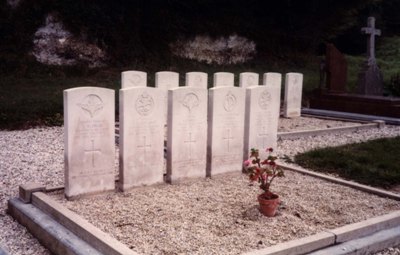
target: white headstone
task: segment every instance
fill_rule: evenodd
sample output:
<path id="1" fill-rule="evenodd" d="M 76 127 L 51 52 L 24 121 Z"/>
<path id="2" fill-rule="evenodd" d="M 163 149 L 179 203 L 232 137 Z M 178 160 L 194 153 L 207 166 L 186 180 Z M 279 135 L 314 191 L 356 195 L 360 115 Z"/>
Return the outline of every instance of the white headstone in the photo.
<path id="1" fill-rule="evenodd" d="M 163 97 L 163 92 L 155 88 L 147 87 L 135 88 L 121 89 L 119 94 L 120 98 L 120 127 L 119 174 L 119 188 L 124 191 L 133 187 L 143 185 L 148 185 L 163 182 L 164 152 L 164 127 L 163 116 L 164 112 Z"/>
<path id="2" fill-rule="evenodd" d="M 218 73 L 214 73 L 213 87 L 228 86 L 233 87 L 234 85 L 234 75 L 233 73 L 223 72 L 216 72 Z"/>
<path id="3" fill-rule="evenodd" d="M 208 87 L 208 74 L 203 72 L 188 72 L 187 74 L 186 72 L 185 82 L 185 86 L 194 87 L 204 88 L 207 89 Z"/>
<path id="4" fill-rule="evenodd" d="M 244 125 L 245 99 L 245 91 L 243 88 L 235 87 L 218 87 L 209 90 L 209 110 L 208 137 L 208 143 L 207 176 L 234 171 L 235 172 L 242 170 L 243 151 Z"/>
<path id="5" fill-rule="evenodd" d="M 83 195 L 96 193 L 105 191 L 114 190 L 115 186 L 115 105 L 114 90 L 94 87 L 83 87 L 64 90 L 64 138 L 65 148 L 64 152 L 65 170 L 65 194 L 67 198 L 71 198 Z"/>
<path id="6" fill-rule="evenodd" d="M 240 73 L 239 80 L 239 87 L 246 88 L 251 86 L 255 86 L 259 85 L 259 74 L 251 72 L 243 72 L 245 73 Z"/>
<path id="7" fill-rule="evenodd" d="M 299 117 L 301 116 L 301 107 L 302 95 L 303 79 L 303 75 L 300 73 L 287 73 L 285 79 L 285 89 L 283 113 L 284 117 L 288 118 Z"/>
<path id="8" fill-rule="evenodd" d="M 279 109 L 280 95 L 280 89 L 278 85 L 274 86 L 254 86 L 246 89 L 246 101 L 244 147 L 244 159 L 249 158 L 250 149 L 253 148 L 259 149 L 261 158 L 265 158 L 267 156 L 266 149 L 271 147 L 276 148 L 277 138 L 277 121 Z"/>
<path id="9" fill-rule="evenodd" d="M 160 71 L 162 72 L 157 72 L 155 75 L 155 87 L 161 89 L 164 93 L 164 118 L 165 126 L 167 123 L 167 119 L 168 93 L 168 89 L 179 87 L 179 73 L 167 71 Z"/>
<path id="10" fill-rule="evenodd" d="M 139 87 L 146 87 L 147 85 L 147 74 L 146 72 L 138 71 L 125 71 L 121 73 L 121 86 L 122 88 Z"/>
<path id="11" fill-rule="evenodd" d="M 173 182 L 181 178 L 192 177 L 206 177 L 207 129 L 207 89 L 188 87 L 182 87 L 169 90 L 168 123 L 167 154 L 167 182 Z"/>
<path id="12" fill-rule="evenodd" d="M 270 104 L 267 108 L 267 115 L 269 119 L 268 131 L 270 135 L 267 139 L 267 143 L 271 145 L 268 146 L 271 147 L 275 150 L 277 149 L 277 138 L 280 113 L 281 99 L 282 77 L 281 73 L 274 73 L 270 72 L 268 73 L 264 73 L 263 78 L 263 83 L 267 88 L 267 90 L 271 96 Z"/>

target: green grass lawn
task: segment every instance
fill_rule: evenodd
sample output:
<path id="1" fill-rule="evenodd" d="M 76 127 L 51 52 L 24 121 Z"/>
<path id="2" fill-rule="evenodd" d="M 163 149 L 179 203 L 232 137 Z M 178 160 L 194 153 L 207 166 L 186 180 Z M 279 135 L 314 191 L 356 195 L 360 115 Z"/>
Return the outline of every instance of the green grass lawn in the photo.
<path id="1" fill-rule="evenodd" d="M 318 149 L 303 153 L 295 156 L 295 162 L 304 167 L 320 172 L 337 174 L 343 178 L 353 180 L 360 183 L 385 188 L 389 188 L 400 184 L 400 136 L 393 138 L 384 138 L 355 144 L 351 144 L 337 147 Z"/>

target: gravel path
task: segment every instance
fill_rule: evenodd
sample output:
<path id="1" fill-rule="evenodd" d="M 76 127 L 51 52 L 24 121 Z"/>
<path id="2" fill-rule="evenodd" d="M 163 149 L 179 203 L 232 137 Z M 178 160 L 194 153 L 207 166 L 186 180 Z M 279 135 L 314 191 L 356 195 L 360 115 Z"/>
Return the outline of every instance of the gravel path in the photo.
<path id="1" fill-rule="evenodd" d="M 63 129 L 59 127 L 39 128 L 22 131 L 0 131 L 0 230 L 0 245 L 9 250 L 11 254 L 33 254 L 38 255 L 50 253 L 44 248 L 21 226 L 5 213 L 7 200 L 12 197 L 17 196 L 19 184 L 30 181 L 38 182 L 50 186 L 58 186 L 63 184 Z M 388 126 L 382 129 L 374 129 L 336 135 L 328 135 L 321 137 L 304 138 L 291 141 L 287 140 L 279 142 L 278 149 L 279 156 L 287 155 L 291 157 L 298 152 L 313 148 L 336 145 L 383 137 L 400 136 L 400 127 Z M 280 129 L 290 128 L 286 125 L 291 125 L 290 130 L 297 130 L 302 127 L 334 125 L 323 121 L 307 118 L 301 118 L 289 122 L 289 124 L 280 123 Z M 252 192 L 257 192 L 256 187 L 247 187 L 246 180 L 242 180 L 240 176 L 233 176 L 232 182 L 238 190 L 244 193 L 244 198 L 253 196 Z M 242 212 L 244 216 L 249 218 L 249 222 L 258 225 L 253 219 L 258 219 L 257 210 L 253 207 L 254 201 L 251 201 L 251 205 L 245 204 Z M 288 186 L 294 186 L 300 190 L 309 178 L 294 175 L 287 173 L 289 182 Z M 290 220 L 299 220 L 299 216 L 293 216 L 293 208 L 288 207 L 282 211 L 281 218 L 290 217 Z M 263 240 L 261 236 L 256 243 L 252 243 L 251 248 L 274 244 L 274 238 L 266 238 L 267 241 L 257 242 Z M 226 184 L 212 183 L 220 179 L 204 180 L 199 185 L 217 186 L 221 188 Z M 230 231 L 244 228 L 244 223 L 237 217 L 238 222 L 230 222 L 232 225 Z M 309 218 L 311 214 L 310 209 L 303 211 L 296 209 L 302 218 Z M 173 190 L 168 192 L 174 192 L 174 187 L 169 185 L 162 185 L 157 190 Z M 279 193 L 285 196 L 295 192 L 287 188 L 283 188 Z M 384 202 L 385 210 L 391 210 L 398 206 Z M 290 235 L 295 236 L 304 232 L 304 228 L 296 229 Z M 381 254 L 399 254 L 397 249 L 393 249 Z M 198 192 L 199 198 L 206 200 L 205 194 Z M 184 192 L 181 191 L 171 196 L 184 196 Z M 218 227 L 218 223 L 215 227 L 215 235 L 220 234 Z M 352 222 L 352 217 L 339 220 Z M 118 194 L 119 199 L 126 199 L 123 194 Z M 116 225 L 123 224 L 125 219 L 121 219 Z M 193 184 L 184 184 L 183 190 L 190 186 Z M 223 177 L 220 181 L 230 183 Z M 207 215 L 218 214 L 216 210 L 211 213 Z M 335 225 L 335 219 L 328 224 Z M 271 230 L 275 231 L 277 222 Z M 281 234 L 274 232 L 275 237 Z M 305 181 L 297 181 L 301 177 Z M 175 218 L 173 214 L 165 214 Z M 377 207 L 369 210 L 382 209 Z M 232 203 L 237 200 L 232 197 Z M 331 194 L 338 194 L 336 190 Z M 340 126 L 345 124 L 335 123 Z M 283 181 L 278 183 L 285 185 Z M 164 249 L 170 249 L 167 245 Z"/>

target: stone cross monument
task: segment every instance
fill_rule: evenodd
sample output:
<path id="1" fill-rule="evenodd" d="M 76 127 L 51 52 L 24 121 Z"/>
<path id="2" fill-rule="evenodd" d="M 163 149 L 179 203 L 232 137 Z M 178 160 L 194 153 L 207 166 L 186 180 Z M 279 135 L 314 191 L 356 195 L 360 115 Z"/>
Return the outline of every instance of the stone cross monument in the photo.
<path id="1" fill-rule="evenodd" d="M 367 42 L 367 49 L 368 65 L 372 65 L 376 64 L 375 53 L 375 36 L 380 36 L 381 34 L 381 30 L 375 28 L 375 18 L 373 17 L 369 17 L 368 20 L 368 25 L 367 27 L 363 27 L 361 30 L 362 33 L 365 34 L 369 35 L 369 38 Z"/>
<path id="2" fill-rule="evenodd" d="M 367 42 L 367 58 L 360 73 L 359 72 L 358 86 L 357 90 L 359 94 L 368 95 L 377 95 L 381 96 L 383 92 L 383 77 L 376 63 L 375 52 L 375 36 L 381 36 L 381 31 L 375 28 L 375 17 L 368 17 L 368 26 L 361 29 L 361 33 L 365 34 L 370 36 Z"/>

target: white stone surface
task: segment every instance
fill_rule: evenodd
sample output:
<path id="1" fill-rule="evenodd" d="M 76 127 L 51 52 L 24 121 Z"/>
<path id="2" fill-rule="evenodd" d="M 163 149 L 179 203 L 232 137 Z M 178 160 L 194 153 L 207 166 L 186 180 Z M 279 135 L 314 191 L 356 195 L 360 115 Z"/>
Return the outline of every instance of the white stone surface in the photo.
<path id="1" fill-rule="evenodd" d="M 182 178 L 191 177 L 206 177 L 207 129 L 207 90 L 201 88 L 183 87 L 168 90 L 168 94 L 169 103 L 168 110 L 168 127 L 167 150 L 167 182 L 173 182 Z"/>
<path id="2" fill-rule="evenodd" d="M 131 70 L 133 71 L 125 71 L 121 73 L 121 86 L 124 90 L 124 88 L 137 87 L 146 87 L 147 85 L 147 74 L 146 72 Z"/>
<path id="3" fill-rule="evenodd" d="M 82 195 L 111 190 L 114 190 L 115 184 L 114 166 L 115 154 L 115 105 L 114 90 L 94 87 L 83 87 L 70 89 L 64 91 L 64 137 L 65 149 L 64 153 L 65 169 L 65 193 L 66 197 L 70 198 Z"/>
<path id="4" fill-rule="evenodd" d="M 167 71 L 160 71 L 162 72 L 157 72 L 155 75 L 155 87 L 160 89 L 163 91 L 164 95 L 164 119 L 165 125 L 167 124 L 167 120 L 168 102 L 168 89 L 179 87 L 179 73 Z"/>
<path id="5" fill-rule="evenodd" d="M 245 98 L 245 91 L 243 88 L 235 87 L 217 87 L 209 90 L 209 103 L 208 112 L 209 118 L 208 129 L 208 144 L 207 175 L 209 176 L 222 173 L 231 172 L 240 172 L 242 169 L 243 151 Z"/>
<path id="6" fill-rule="evenodd" d="M 119 188 L 124 191 L 136 186 L 147 185 L 163 182 L 164 152 L 164 127 L 163 116 L 164 112 L 163 97 L 163 92 L 155 88 L 147 87 L 138 87 L 134 88 L 120 89 L 120 109 L 119 113 L 120 119 L 119 182 Z"/>
<path id="7" fill-rule="evenodd" d="M 252 86 L 256 86 L 260 84 L 259 81 L 259 74 L 252 72 L 243 72 L 245 73 L 240 73 L 239 78 L 239 87 L 246 88 Z"/>
<path id="8" fill-rule="evenodd" d="M 285 91 L 284 102 L 283 113 L 284 117 L 290 118 L 299 117 L 301 114 L 302 89 L 303 83 L 303 75 L 300 73 L 287 73 L 285 79 Z"/>
<path id="9" fill-rule="evenodd" d="M 246 99 L 245 122 L 244 149 L 244 159 L 249 158 L 250 149 L 253 148 L 259 149 L 260 155 L 263 159 L 267 154 L 265 148 L 276 147 L 277 139 L 277 124 L 275 124 L 275 118 L 278 118 L 276 106 L 279 99 L 280 92 L 280 88 L 271 86 L 254 86 L 246 89 Z"/>
<path id="10" fill-rule="evenodd" d="M 213 74 L 213 87 L 228 86 L 233 87 L 234 85 L 234 75 L 233 73 L 225 72 L 218 72 Z"/>
<path id="11" fill-rule="evenodd" d="M 268 146 L 271 147 L 275 150 L 277 149 L 277 137 L 279 121 L 280 114 L 281 98 L 282 75 L 279 73 L 274 73 L 270 72 L 268 73 L 264 73 L 263 78 L 263 83 L 266 87 L 268 92 L 271 97 L 271 101 L 268 103 L 267 112 L 267 116 L 269 124 L 267 129 L 270 137 L 267 138 L 267 143 L 271 145 Z M 268 100 L 266 100 L 267 105 Z"/>
<path id="12" fill-rule="evenodd" d="M 192 87 L 196 87 L 208 89 L 208 74 L 203 72 L 187 72 L 185 78 L 185 86 Z"/>

